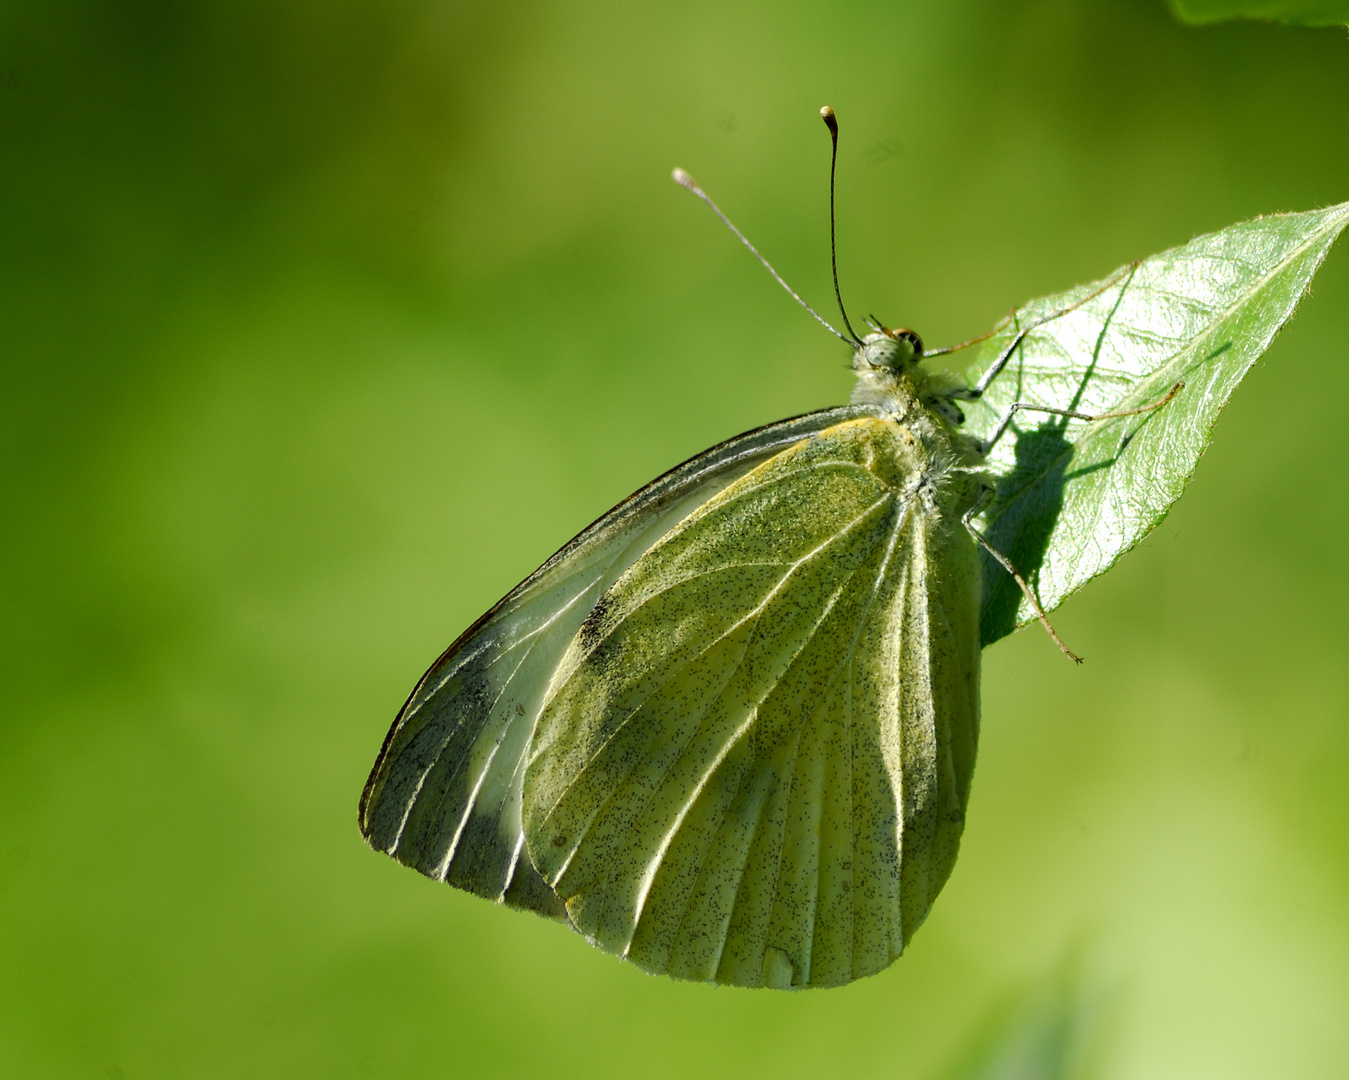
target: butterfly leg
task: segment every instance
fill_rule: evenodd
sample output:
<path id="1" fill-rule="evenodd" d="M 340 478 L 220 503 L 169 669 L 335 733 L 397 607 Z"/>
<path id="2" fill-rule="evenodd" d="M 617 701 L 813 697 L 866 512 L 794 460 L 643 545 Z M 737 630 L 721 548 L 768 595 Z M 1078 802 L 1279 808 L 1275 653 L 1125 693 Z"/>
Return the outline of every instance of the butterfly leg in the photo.
<path id="1" fill-rule="evenodd" d="M 962 522 L 975 541 L 1012 576 L 1034 611 L 1038 620 L 1061 651 L 1078 665 L 1084 661 L 1070 649 L 1057 634 L 1031 588 L 1009 559 L 995 548 L 975 526 L 972 519 L 981 509 L 992 492 L 991 488 L 985 487 L 980 498 L 962 517 Z"/>
<path id="2" fill-rule="evenodd" d="M 977 441 L 976 446 L 981 454 L 986 455 L 1005 433 L 1017 412 L 1038 412 L 1078 419 L 1090 422 L 1142 414 L 1154 411 L 1169 403 L 1184 386 L 1183 381 L 1177 381 L 1163 397 L 1139 408 L 1096 414 L 1089 414 L 1074 410 L 1039 405 L 1023 402 L 1015 402 L 1011 404 L 991 436 L 987 440 Z"/>

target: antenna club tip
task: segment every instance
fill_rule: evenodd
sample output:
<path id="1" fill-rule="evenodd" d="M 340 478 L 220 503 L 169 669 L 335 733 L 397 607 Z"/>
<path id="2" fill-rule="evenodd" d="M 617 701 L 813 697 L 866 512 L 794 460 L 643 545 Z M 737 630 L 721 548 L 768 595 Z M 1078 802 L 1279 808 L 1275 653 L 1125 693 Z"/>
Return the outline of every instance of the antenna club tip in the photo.
<path id="1" fill-rule="evenodd" d="M 672 179 L 681 186 L 691 190 L 695 190 L 697 186 L 692 177 L 683 168 L 675 167 L 672 172 Z"/>
<path id="2" fill-rule="evenodd" d="M 826 105 L 820 109 L 820 115 L 831 132 L 837 135 L 838 127 L 836 117 L 833 109 Z"/>

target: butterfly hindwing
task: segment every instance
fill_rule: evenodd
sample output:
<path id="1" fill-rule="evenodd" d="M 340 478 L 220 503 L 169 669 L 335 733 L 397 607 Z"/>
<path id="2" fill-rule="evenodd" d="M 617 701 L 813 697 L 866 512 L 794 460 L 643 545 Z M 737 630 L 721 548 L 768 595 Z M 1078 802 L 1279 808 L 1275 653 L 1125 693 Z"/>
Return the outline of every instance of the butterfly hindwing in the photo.
<path id="1" fill-rule="evenodd" d="M 914 433 L 896 423 L 869 416 L 836 424 L 763 462 L 691 513 L 623 572 L 587 616 L 561 659 L 533 738 L 524 779 L 523 824 L 530 859 L 561 898 L 574 925 L 596 944 L 657 973 L 745 985 L 833 985 L 881 970 L 897 957 L 950 872 L 963 823 L 978 724 L 978 560 L 958 515 L 971 498 L 968 480 L 924 485 L 933 464 Z"/>
<path id="2" fill-rule="evenodd" d="M 392 725 L 363 794 L 358 818 L 370 844 L 424 873 L 477 894 L 552 917 L 565 918 L 562 903 L 534 869 L 524 849 L 520 814 L 524 756 L 554 673 L 571 640 L 613 580 L 674 525 L 722 489 L 785 448 L 841 420 L 868 413 L 868 409 L 849 407 L 827 410 L 760 428 L 715 447 L 657 479 L 590 526 L 486 614 L 442 655 L 421 680 Z"/>

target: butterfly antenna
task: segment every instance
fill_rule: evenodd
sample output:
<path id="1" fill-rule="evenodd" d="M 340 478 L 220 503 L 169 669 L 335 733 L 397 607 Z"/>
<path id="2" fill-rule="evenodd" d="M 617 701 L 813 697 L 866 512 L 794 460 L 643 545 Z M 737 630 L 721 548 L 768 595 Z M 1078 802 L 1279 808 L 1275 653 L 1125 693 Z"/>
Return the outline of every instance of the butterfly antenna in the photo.
<path id="1" fill-rule="evenodd" d="M 830 179 L 830 219 L 831 263 L 836 296 L 844 324 L 854 344 L 861 346 L 862 342 L 853 329 L 846 313 L 842 299 L 838 281 L 835 236 L 835 177 L 839 129 L 834 111 L 827 105 L 820 109 L 820 114 L 830 132 L 832 145 Z"/>
<path id="2" fill-rule="evenodd" d="M 674 168 L 672 175 L 674 180 L 702 200 L 740 241 L 754 254 L 773 277 L 795 300 L 829 331 L 843 341 L 854 344 L 855 340 L 851 340 L 837 330 L 825 320 L 802 298 L 793 290 L 749 240 L 742 234 L 686 171 L 681 168 Z"/>

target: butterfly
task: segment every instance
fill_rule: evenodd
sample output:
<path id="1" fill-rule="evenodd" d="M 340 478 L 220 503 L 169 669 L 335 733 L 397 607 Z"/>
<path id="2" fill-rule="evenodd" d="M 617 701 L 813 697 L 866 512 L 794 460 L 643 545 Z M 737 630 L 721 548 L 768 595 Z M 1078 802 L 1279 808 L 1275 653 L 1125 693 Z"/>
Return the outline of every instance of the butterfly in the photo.
<path id="1" fill-rule="evenodd" d="M 960 401 L 979 398 L 1027 334 L 1069 308 L 1026 325 L 972 388 L 927 372 L 923 360 L 974 343 L 926 351 L 918 334 L 868 320 L 872 332 L 857 336 L 839 299 L 846 336 L 810 310 L 688 175 L 676 169 L 674 179 L 704 200 L 802 305 L 852 348 L 857 383 L 850 404 L 770 424 L 707 450 L 651 482 L 590 525 L 465 631 L 428 670 L 397 715 L 361 797 L 358 823 L 369 844 L 438 881 L 563 922 L 597 946 L 649 971 L 684 979 L 779 988 L 839 985 L 881 971 L 901 954 L 952 871 L 965 821 L 979 728 L 981 546 L 1012 574 L 1056 642 L 1070 656 L 1015 568 L 979 532 L 973 521 L 991 494 L 983 457 L 1020 409 L 1104 419 L 1017 402 L 984 443 L 962 434 Z M 821 110 L 831 134 L 831 250 L 838 130 L 833 111 Z"/>

